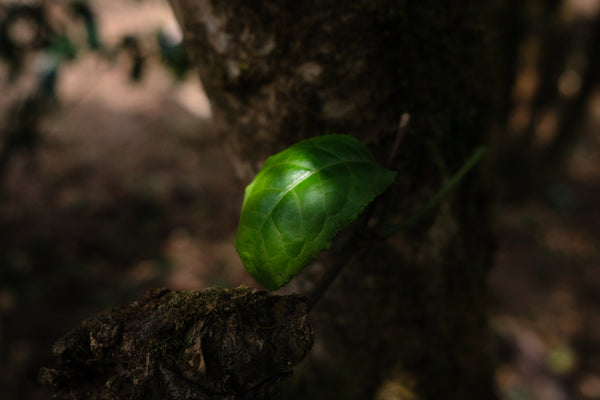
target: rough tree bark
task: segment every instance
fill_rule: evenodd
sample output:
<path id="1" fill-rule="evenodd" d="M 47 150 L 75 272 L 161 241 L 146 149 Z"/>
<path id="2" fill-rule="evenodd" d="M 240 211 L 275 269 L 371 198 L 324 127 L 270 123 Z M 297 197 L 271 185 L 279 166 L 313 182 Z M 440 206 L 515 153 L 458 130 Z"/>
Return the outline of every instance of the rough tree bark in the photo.
<path id="1" fill-rule="evenodd" d="M 490 54 L 493 47 L 488 23 L 493 2 L 424 0 L 417 2 L 384 0 L 347 2 L 299 1 L 254 1 L 170 0 L 184 31 L 184 38 L 211 101 L 216 121 L 232 150 L 241 177 L 246 184 L 267 156 L 303 138 L 333 132 L 355 135 L 369 145 L 383 161 L 389 156 L 401 114 L 408 111 L 412 117 L 409 132 L 392 167 L 401 172 L 387 201 L 394 206 L 388 221 L 400 221 L 422 204 L 457 170 L 476 145 L 486 141 L 486 122 L 495 89 L 490 71 L 495 70 Z M 482 173 L 471 175 L 434 213 L 408 232 L 362 251 L 345 269 L 310 316 L 316 332 L 315 347 L 290 381 L 281 385 L 273 398 L 331 398 L 360 399 L 377 398 L 468 399 L 493 398 L 489 341 L 485 318 L 486 280 L 492 245 L 488 219 L 488 192 Z M 308 290 L 314 278 L 323 272 L 316 265 L 297 279 L 294 288 Z"/>
<path id="2" fill-rule="evenodd" d="M 81 325 L 58 340 L 53 347 L 56 365 L 41 369 L 40 382 L 54 386 L 56 399 L 119 400 L 150 400 L 154 399 L 187 400 L 259 399 L 271 390 L 276 381 L 289 374 L 290 369 L 303 359 L 313 344 L 313 330 L 307 322 L 307 308 L 303 299 L 297 296 L 272 296 L 263 291 L 240 288 L 228 290 L 213 288 L 208 290 L 190 292 L 159 289 L 148 292 L 145 298 L 128 305 L 101 313 L 84 321 Z"/>
<path id="3" fill-rule="evenodd" d="M 101 399 L 143 398 L 158 399 L 260 398 L 269 395 L 267 388 L 303 358 L 313 342 L 310 324 L 315 328 L 314 346 L 289 380 L 282 381 L 269 396 L 279 399 L 492 399 L 491 361 L 485 309 L 487 276 L 492 244 L 488 219 L 488 192 L 481 170 L 469 177 L 418 225 L 384 242 L 362 246 L 307 318 L 306 302 L 296 295 L 274 296 L 242 290 L 211 292 L 152 292 L 148 298 L 90 319 L 55 344 L 56 366 L 42 370 L 41 380 L 55 385 L 58 397 Z M 231 148 L 242 179 L 247 183 L 267 156 L 301 139 L 331 132 L 354 135 L 369 145 L 381 160 L 386 160 L 396 138 L 397 125 L 403 112 L 411 113 L 411 126 L 391 167 L 401 171 L 393 187 L 381 202 L 392 208 L 385 218 L 387 223 L 400 222 L 432 196 L 461 165 L 476 146 L 484 142 L 492 87 L 487 2 L 460 0 L 454 2 L 369 0 L 351 2 L 297 1 L 262 1 L 170 0 L 184 31 L 184 38 L 211 100 L 216 122 Z M 315 263 L 286 288 L 308 294 L 315 280 L 324 273 L 326 262 Z M 330 258 L 347 257 L 333 251 Z"/>

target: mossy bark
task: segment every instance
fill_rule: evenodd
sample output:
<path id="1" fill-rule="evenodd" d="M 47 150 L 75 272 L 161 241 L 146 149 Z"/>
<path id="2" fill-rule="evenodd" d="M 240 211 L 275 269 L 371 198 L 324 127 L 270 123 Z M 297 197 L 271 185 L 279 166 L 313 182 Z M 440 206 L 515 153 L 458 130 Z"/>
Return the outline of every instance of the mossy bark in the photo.
<path id="1" fill-rule="evenodd" d="M 279 379 L 289 374 L 290 369 L 305 357 L 313 342 L 313 330 L 307 322 L 307 306 L 300 296 L 272 296 L 263 291 L 239 288 L 229 290 L 212 288 L 202 291 L 174 291 L 167 289 L 151 290 L 142 300 L 93 316 L 56 342 L 53 349 L 57 364 L 40 372 L 40 382 L 54 386 L 55 399 L 120 400 L 150 400 L 154 399 L 193 400 L 254 399 L 263 397 Z"/>
<path id="2" fill-rule="evenodd" d="M 170 0 L 184 31 L 184 39 L 206 88 L 217 122 L 232 148 L 243 180 L 247 183 L 267 156 L 301 139 L 327 133 L 348 133 L 366 142 L 382 160 L 386 160 L 394 142 L 401 113 L 411 113 L 410 128 L 392 165 L 400 174 L 386 202 L 393 206 L 386 223 L 401 221 L 433 195 L 461 165 L 476 146 L 486 142 L 487 120 L 495 92 L 491 51 L 494 45 L 489 27 L 492 3 L 464 0 L 451 2 L 386 0 L 345 2 L 303 1 L 256 1 Z M 310 316 L 316 331 L 315 347 L 292 380 L 279 388 L 278 395 L 287 398 L 328 398 L 365 399 L 369 398 L 470 399 L 493 398 L 490 347 L 486 324 L 486 281 L 492 247 L 488 216 L 489 198 L 483 169 L 471 174 L 439 207 L 413 229 L 362 251 L 345 269 Z M 320 270 L 315 267 L 296 279 L 295 287 L 307 287 Z"/>

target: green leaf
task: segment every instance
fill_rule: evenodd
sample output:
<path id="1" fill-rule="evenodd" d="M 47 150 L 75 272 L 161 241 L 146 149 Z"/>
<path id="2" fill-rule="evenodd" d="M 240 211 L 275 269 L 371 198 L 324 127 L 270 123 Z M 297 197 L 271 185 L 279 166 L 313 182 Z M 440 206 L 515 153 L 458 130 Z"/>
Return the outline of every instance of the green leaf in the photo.
<path id="1" fill-rule="evenodd" d="M 85 26 L 87 37 L 87 41 L 90 48 L 94 50 L 98 50 L 101 46 L 100 40 L 98 32 L 98 25 L 96 19 L 95 13 L 86 1 L 74 1 L 71 5 L 72 11 L 74 15 L 80 17 L 83 21 Z"/>
<path id="2" fill-rule="evenodd" d="M 263 167 L 254 180 L 246 189 L 235 246 L 246 268 L 257 281 L 270 290 L 275 290 L 288 282 L 321 251 L 329 247 L 334 236 L 343 228 L 355 220 L 364 207 L 389 186 L 396 174 L 379 166 L 370 152 L 359 140 L 347 135 L 326 135 L 299 142 L 282 152 L 268 158 Z"/>

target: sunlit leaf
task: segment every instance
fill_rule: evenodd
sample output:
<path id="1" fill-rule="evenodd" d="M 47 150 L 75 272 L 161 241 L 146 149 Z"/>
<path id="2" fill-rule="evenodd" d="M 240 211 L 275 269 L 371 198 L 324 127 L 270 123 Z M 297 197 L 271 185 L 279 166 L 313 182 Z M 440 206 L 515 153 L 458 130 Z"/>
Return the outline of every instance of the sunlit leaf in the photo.
<path id="1" fill-rule="evenodd" d="M 268 289 L 275 290 L 288 282 L 321 251 L 329 247 L 334 236 L 343 228 L 356 219 L 365 206 L 388 187 L 396 174 L 379 166 L 370 152 L 362 143 L 353 137 L 342 135 L 326 135 L 302 141 L 269 158 L 254 180 L 246 189 L 236 240 L 236 248 L 246 268 L 255 279 Z"/>

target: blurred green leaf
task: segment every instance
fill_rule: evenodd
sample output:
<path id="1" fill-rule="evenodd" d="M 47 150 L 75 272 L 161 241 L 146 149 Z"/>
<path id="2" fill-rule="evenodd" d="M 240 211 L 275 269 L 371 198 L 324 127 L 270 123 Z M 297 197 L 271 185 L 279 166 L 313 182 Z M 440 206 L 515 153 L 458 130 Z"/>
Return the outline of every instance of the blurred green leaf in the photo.
<path id="1" fill-rule="evenodd" d="M 122 38 L 121 42 L 121 46 L 128 54 L 131 58 L 132 63 L 130 71 L 130 79 L 133 81 L 138 82 L 142 80 L 144 69 L 145 71 L 146 59 L 142 52 L 138 37 L 137 36 L 131 35 L 127 35 Z"/>
<path id="2" fill-rule="evenodd" d="M 70 61 L 74 60 L 77 56 L 77 49 L 73 42 L 65 35 L 57 35 L 52 38 L 46 50 L 54 54 L 57 58 L 65 60 Z"/>
<path id="3" fill-rule="evenodd" d="M 86 1 L 74 1 L 71 5 L 72 13 L 77 17 L 81 18 L 84 24 L 86 31 L 87 37 L 87 41 L 90 48 L 96 50 L 100 48 L 101 46 L 96 19 L 95 15 L 91 8 Z"/>
<path id="4" fill-rule="evenodd" d="M 288 282 L 321 251 L 329 247 L 334 236 L 343 228 L 355 220 L 364 207 L 389 186 L 396 174 L 381 167 L 367 148 L 357 139 L 344 135 L 326 135 L 305 140 L 267 159 L 263 167 L 254 180 L 246 189 L 235 245 L 246 268 L 255 279 L 268 289 L 275 290 Z"/>
<path id="5" fill-rule="evenodd" d="M 176 43 L 166 34 L 162 31 L 158 31 L 156 39 L 159 47 L 162 60 L 175 76 L 177 80 L 183 80 L 187 72 L 191 67 L 191 63 L 183 45 L 181 41 Z"/>

